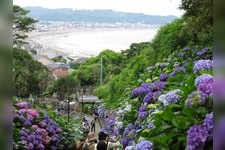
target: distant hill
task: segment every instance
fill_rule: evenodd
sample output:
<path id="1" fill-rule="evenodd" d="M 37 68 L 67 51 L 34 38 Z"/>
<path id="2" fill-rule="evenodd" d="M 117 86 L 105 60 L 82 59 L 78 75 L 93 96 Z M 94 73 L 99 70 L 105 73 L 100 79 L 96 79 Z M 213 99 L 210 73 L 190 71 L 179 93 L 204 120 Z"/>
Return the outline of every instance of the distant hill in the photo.
<path id="1" fill-rule="evenodd" d="M 107 23 L 114 23 L 118 22 L 123 23 L 138 23 L 154 25 L 159 25 L 163 24 L 168 23 L 177 18 L 176 16 L 170 16 L 172 15 L 167 16 L 151 15 L 147 15 L 140 13 L 135 13 L 119 12 L 111 10 L 75 10 L 67 8 L 61 9 L 50 9 L 39 7 L 26 7 L 24 8 L 30 10 L 30 12 L 28 16 L 35 18 L 41 21 L 69 21 L 86 22 Z"/>

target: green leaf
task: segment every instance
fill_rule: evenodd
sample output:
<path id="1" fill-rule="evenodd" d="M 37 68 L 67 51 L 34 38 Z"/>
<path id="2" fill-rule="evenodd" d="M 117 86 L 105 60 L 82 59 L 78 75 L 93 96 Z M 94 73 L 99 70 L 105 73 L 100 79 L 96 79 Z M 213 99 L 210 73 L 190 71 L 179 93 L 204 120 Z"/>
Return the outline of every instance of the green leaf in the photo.
<path id="1" fill-rule="evenodd" d="M 174 114 L 170 109 L 166 109 L 168 110 L 165 110 L 162 114 L 163 119 L 167 121 L 171 120 L 174 116 Z"/>
<path id="2" fill-rule="evenodd" d="M 176 128 L 181 129 L 185 129 L 189 126 L 190 122 L 189 124 L 190 119 L 188 117 L 178 116 L 172 119 L 172 123 Z"/>

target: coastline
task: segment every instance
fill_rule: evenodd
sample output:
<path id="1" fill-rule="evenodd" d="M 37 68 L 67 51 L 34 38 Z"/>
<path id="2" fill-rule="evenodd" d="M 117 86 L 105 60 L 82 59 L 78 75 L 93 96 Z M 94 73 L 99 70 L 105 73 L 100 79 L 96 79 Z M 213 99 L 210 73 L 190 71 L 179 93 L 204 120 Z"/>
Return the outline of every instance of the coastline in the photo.
<path id="1" fill-rule="evenodd" d="M 151 41 L 155 35 L 158 29 L 152 28 L 78 28 L 74 29 L 64 30 L 59 31 L 37 32 L 33 32 L 29 33 L 28 41 L 33 41 L 43 46 L 43 48 L 39 50 L 39 54 L 43 55 L 47 55 L 49 57 L 53 57 L 59 55 L 72 58 L 89 57 L 98 55 L 101 51 L 106 49 L 110 49 L 116 52 L 120 52 L 122 50 L 128 49 L 132 43 L 137 43 L 142 42 Z"/>

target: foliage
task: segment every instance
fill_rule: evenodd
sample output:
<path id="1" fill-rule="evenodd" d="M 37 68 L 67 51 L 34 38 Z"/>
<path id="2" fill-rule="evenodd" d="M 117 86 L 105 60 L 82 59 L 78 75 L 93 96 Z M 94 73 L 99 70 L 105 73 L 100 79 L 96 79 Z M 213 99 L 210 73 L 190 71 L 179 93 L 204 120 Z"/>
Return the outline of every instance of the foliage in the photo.
<path id="1" fill-rule="evenodd" d="M 19 97 L 27 97 L 31 94 L 34 95 L 40 95 L 50 83 L 52 79 L 50 72 L 47 67 L 44 66 L 39 62 L 33 59 L 32 57 L 27 51 L 18 49 L 13 49 L 13 95 Z"/>
<path id="2" fill-rule="evenodd" d="M 177 150 L 186 148 L 191 149 L 197 149 L 198 146 L 203 147 L 206 149 L 212 149 L 212 131 L 213 127 L 212 122 L 212 89 L 212 70 L 211 61 L 204 61 L 208 63 L 203 65 L 200 62 L 207 59 L 212 59 L 212 51 L 206 47 L 200 51 L 195 49 L 185 48 L 178 52 L 174 52 L 164 59 L 164 62 L 158 63 L 150 67 L 143 73 L 142 84 L 132 90 L 130 95 L 126 94 L 126 103 L 122 102 L 117 110 L 116 115 L 113 115 L 108 118 L 105 118 L 106 122 L 105 130 L 109 132 L 112 137 L 117 136 L 121 138 L 120 140 L 124 147 L 134 146 L 142 140 L 143 138 L 153 144 L 154 149 L 173 149 Z M 131 105 L 128 111 L 126 107 Z M 111 128 L 115 128 L 112 132 Z M 121 121 L 123 125 L 121 128 Z"/>
<path id="3" fill-rule="evenodd" d="M 53 82 L 53 84 L 48 87 L 45 92 L 44 95 L 54 95 L 52 94 L 56 93 L 58 97 L 62 100 L 70 96 L 75 93 L 77 85 L 77 81 L 76 80 L 73 76 L 69 75 L 70 76 L 63 77 L 58 79 Z"/>
<path id="4" fill-rule="evenodd" d="M 171 50 L 175 51 L 178 49 L 182 48 L 187 45 L 188 41 L 190 40 L 189 37 L 180 35 L 180 31 L 182 30 L 184 22 L 184 19 L 180 18 L 182 19 L 177 19 L 172 22 L 169 24 L 165 25 L 160 28 L 152 42 L 152 46 L 157 53 L 158 62 L 159 61 L 160 61 L 171 53 L 173 52 Z"/>
<path id="5" fill-rule="evenodd" d="M 77 69 L 80 67 L 81 63 L 75 62 L 70 62 L 69 64 L 71 69 L 79 70 Z"/>
<path id="6" fill-rule="evenodd" d="M 26 33 L 31 31 L 34 30 L 34 25 L 37 21 L 31 18 L 26 16 L 29 12 L 29 11 L 24 9 L 17 5 L 13 5 L 13 46 L 15 47 L 19 47 L 19 48 L 25 43 L 24 41 L 27 37 Z"/>
<path id="7" fill-rule="evenodd" d="M 107 106 L 114 108 L 118 107 L 123 99 L 120 98 L 124 96 L 125 91 L 129 89 L 132 85 L 136 85 L 138 83 L 138 79 L 142 77 L 142 74 L 149 64 L 154 64 L 155 62 L 156 53 L 155 52 L 151 47 L 149 43 L 144 43 L 134 44 L 130 47 L 132 48 L 123 52 L 123 53 L 127 59 L 126 62 L 126 67 L 121 70 L 120 74 L 115 75 L 104 85 L 98 87 L 94 91 L 96 95 L 103 99 Z M 131 57 L 133 55 L 136 57 Z"/>
<path id="8" fill-rule="evenodd" d="M 70 144 L 74 143 L 84 136 L 82 130 L 82 121 L 81 117 L 76 115 L 77 114 L 70 114 L 70 119 L 69 123 L 68 120 L 67 115 L 60 115 L 55 112 L 52 111 L 52 109 L 48 109 L 50 110 L 46 110 L 46 113 L 52 118 L 54 118 L 55 122 L 59 125 L 63 132 L 61 134 L 61 142 L 59 149 L 67 148 Z"/>
<path id="9" fill-rule="evenodd" d="M 81 87 L 88 86 L 95 86 L 99 85 L 100 81 L 101 59 L 102 57 L 103 83 L 106 82 L 111 79 L 113 75 L 118 74 L 119 74 L 121 70 L 124 66 L 123 65 L 124 60 L 124 56 L 119 53 L 109 50 L 104 50 L 96 57 L 89 58 L 87 61 L 80 65 L 80 66 L 77 71 L 76 76 Z"/>
<path id="10" fill-rule="evenodd" d="M 51 59 L 55 62 L 59 62 L 66 63 L 68 61 L 66 59 L 61 56 L 58 56 Z"/>
<path id="11" fill-rule="evenodd" d="M 185 23 L 182 29 L 181 34 L 189 37 L 189 40 L 193 42 L 193 44 L 197 44 L 201 46 L 209 46 L 213 44 L 213 1 L 211 0 L 198 1 L 186 0 L 182 0 L 181 2 L 180 9 L 186 10 L 185 11 L 184 17 L 185 19 Z"/>

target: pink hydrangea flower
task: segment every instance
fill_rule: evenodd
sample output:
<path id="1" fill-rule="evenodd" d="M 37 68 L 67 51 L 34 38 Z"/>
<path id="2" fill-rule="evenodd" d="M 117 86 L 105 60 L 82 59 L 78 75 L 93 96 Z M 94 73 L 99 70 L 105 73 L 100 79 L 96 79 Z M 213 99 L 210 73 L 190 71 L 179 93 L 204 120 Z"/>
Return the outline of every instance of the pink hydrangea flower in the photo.
<path id="1" fill-rule="evenodd" d="M 38 111 L 33 109 L 27 109 L 27 111 L 26 112 L 33 117 L 38 117 Z"/>
<path id="2" fill-rule="evenodd" d="M 29 103 L 27 102 L 18 102 L 16 105 L 17 107 L 23 109 L 21 108 L 27 109 L 29 107 Z"/>

